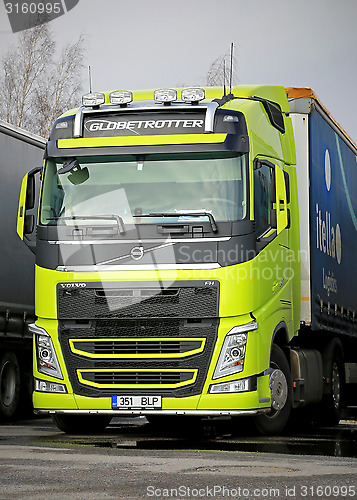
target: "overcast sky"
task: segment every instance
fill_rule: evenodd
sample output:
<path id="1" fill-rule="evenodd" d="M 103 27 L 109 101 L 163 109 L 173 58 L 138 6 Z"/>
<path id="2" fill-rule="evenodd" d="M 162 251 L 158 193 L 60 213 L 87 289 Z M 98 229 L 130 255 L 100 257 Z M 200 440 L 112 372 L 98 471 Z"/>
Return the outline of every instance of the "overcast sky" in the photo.
<path id="1" fill-rule="evenodd" d="M 241 84 L 256 83 L 311 87 L 336 119 L 357 143 L 357 112 L 356 93 L 357 71 L 357 0 L 181 0 L 177 2 L 169 0 L 80 0 L 79 4 L 69 12 L 50 23 L 59 49 L 67 42 L 74 42 L 80 33 L 86 34 L 87 57 L 86 64 L 91 64 L 94 90 L 155 88 L 204 83 L 207 71 L 211 63 L 229 50 L 230 43 L 234 41 L 239 70 L 234 78 Z M 11 32 L 3 2 L 0 0 L 0 55 L 4 54 L 10 45 L 16 43 L 17 35 Z M 88 90 L 87 74 L 83 79 L 83 89 Z"/>

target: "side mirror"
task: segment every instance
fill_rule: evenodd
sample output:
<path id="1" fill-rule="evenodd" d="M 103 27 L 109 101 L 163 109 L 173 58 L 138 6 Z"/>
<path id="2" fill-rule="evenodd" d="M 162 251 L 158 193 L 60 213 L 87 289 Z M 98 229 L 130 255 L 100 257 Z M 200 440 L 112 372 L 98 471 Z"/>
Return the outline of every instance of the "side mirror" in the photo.
<path id="1" fill-rule="evenodd" d="M 26 194 L 26 199 L 25 210 L 30 210 L 34 208 L 35 204 L 35 180 L 33 174 L 32 176 L 28 175 L 27 181 Z"/>
<path id="2" fill-rule="evenodd" d="M 87 167 L 82 168 L 78 167 L 77 169 L 73 169 L 71 173 L 68 176 L 68 180 L 74 185 L 78 185 L 84 183 L 89 177 L 89 171 Z"/>
<path id="3" fill-rule="evenodd" d="M 60 175 L 68 173 L 68 180 L 74 185 L 78 185 L 84 183 L 89 177 L 89 171 L 87 167 L 81 168 L 79 161 L 75 158 L 69 158 L 65 160 L 64 159 L 64 163 L 63 167 L 58 170 L 58 174 Z"/>
<path id="4" fill-rule="evenodd" d="M 26 214 L 28 215 L 25 215 L 24 228 L 24 235 L 30 234 L 34 231 L 35 219 L 34 215 L 30 214 Z"/>
<path id="5" fill-rule="evenodd" d="M 26 212 L 35 208 L 35 175 L 41 171 L 41 167 L 37 167 L 24 176 L 21 187 L 18 207 L 17 228 L 17 232 L 19 236 L 27 245 L 32 251 L 34 247 L 34 243 L 29 240 L 26 236 L 34 232 L 35 220 L 35 216 Z"/>

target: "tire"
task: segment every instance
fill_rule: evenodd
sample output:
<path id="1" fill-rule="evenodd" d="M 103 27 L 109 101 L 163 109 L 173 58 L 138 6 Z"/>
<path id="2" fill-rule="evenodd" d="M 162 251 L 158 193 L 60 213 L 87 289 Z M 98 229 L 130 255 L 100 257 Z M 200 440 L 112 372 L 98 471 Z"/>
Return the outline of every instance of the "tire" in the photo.
<path id="1" fill-rule="evenodd" d="M 273 370 L 270 376 L 271 398 L 271 412 L 259 415 L 254 419 L 258 431 L 263 435 L 276 435 L 281 433 L 285 428 L 289 419 L 292 407 L 292 382 L 290 368 L 286 357 L 280 347 L 273 343 L 271 354 L 270 368 Z"/>
<path id="2" fill-rule="evenodd" d="M 327 373 L 330 380 L 330 392 L 324 395 L 318 414 L 317 424 L 328 425 L 337 425 L 341 418 L 343 403 L 344 371 L 344 367 L 341 355 L 340 355 L 339 350 L 335 349 L 332 358 L 325 360 L 324 373 Z"/>
<path id="3" fill-rule="evenodd" d="M 22 419 L 32 418 L 34 416 L 33 409 L 32 398 L 34 387 L 33 372 L 31 352 L 26 350 L 25 353 L 20 357 L 18 357 L 18 360 L 20 368 L 20 400 L 18 405 L 17 414 Z"/>
<path id="4" fill-rule="evenodd" d="M 113 417 L 109 415 L 89 415 L 59 414 L 55 414 L 51 415 L 54 422 L 59 429 L 68 434 L 93 434 L 102 432 L 109 424 Z"/>
<path id="5" fill-rule="evenodd" d="M 18 406 L 20 395 L 20 371 L 18 361 L 16 355 L 12 352 L 4 352 L 0 358 L 0 420 L 11 420 L 15 415 Z"/>

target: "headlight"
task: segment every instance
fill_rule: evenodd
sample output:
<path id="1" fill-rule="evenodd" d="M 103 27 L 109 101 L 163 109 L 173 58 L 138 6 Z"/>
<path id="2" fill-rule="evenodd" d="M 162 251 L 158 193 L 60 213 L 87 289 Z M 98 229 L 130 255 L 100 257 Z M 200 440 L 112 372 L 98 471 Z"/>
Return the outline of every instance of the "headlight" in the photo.
<path id="1" fill-rule="evenodd" d="M 258 325 L 257 323 L 252 323 L 235 327 L 226 335 L 216 367 L 214 372 L 213 379 L 219 378 L 243 371 L 247 338 L 247 332 L 253 330 L 257 329 Z"/>
<path id="2" fill-rule="evenodd" d="M 51 338 L 45 330 L 36 326 L 35 324 L 29 325 L 29 331 L 35 334 L 35 340 L 37 359 L 37 368 L 39 372 L 56 378 L 63 379 L 63 377 L 56 354 Z"/>

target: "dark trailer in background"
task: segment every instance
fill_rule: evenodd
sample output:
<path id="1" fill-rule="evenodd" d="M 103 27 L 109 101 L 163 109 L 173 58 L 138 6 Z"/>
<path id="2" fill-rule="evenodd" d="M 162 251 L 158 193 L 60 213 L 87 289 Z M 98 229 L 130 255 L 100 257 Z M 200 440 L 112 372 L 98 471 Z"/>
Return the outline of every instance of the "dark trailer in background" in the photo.
<path id="1" fill-rule="evenodd" d="M 0 306 L 0 420 L 11 419 L 16 413 L 19 417 L 28 408 L 31 401 L 32 383 L 32 335 L 28 332 L 27 325 L 34 320 L 34 256 L 17 235 L 16 231 L 18 202 L 22 179 L 25 174 L 35 166 L 41 166 L 46 140 L 40 137 L 1 121 L 0 122 Z"/>

